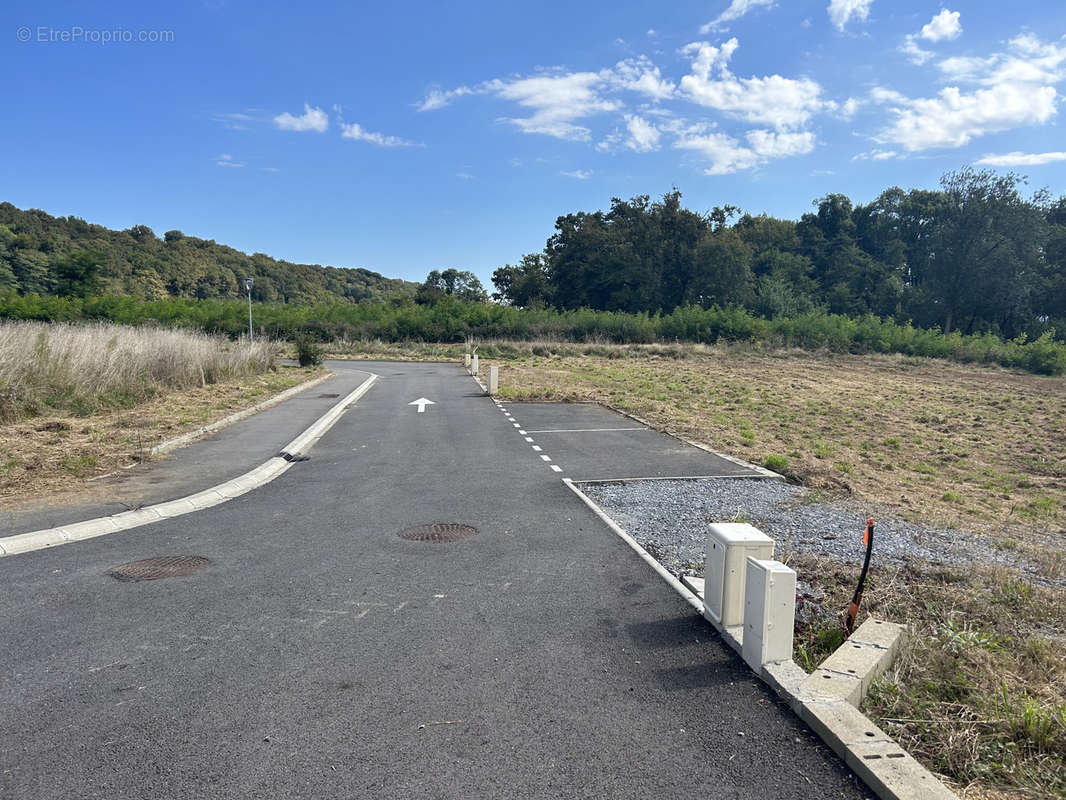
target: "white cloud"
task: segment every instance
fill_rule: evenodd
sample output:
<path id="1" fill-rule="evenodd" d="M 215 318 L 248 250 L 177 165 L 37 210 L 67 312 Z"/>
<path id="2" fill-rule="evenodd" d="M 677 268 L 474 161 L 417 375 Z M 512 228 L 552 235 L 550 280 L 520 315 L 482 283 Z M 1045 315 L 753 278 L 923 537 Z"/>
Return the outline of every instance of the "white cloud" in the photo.
<path id="1" fill-rule="evenodd" d="M 1008 52 L 997 53 L 985 58 L 975 57 L 958 57 L 945 59 L 937 65 L 946 80 L 979 84 L 989 86 L 1010 82 L 1055 84 L 1066 78 L 1066 44 L 1045 43 L 1030 34 L 1023 34 L 1008 41 Z"/>
<path id="2" fill-rule="evenodd" d="M 299 116 L 295 116 L 288 112 L 275 116 L 273 120 L 276 127 L 285 130 L 304 132 L 303 131 L 325 132 L 328 127 L 328 118 L 326 112 L 319 108 L 313 108 L 308 104 L 304 104 L 305 113 Z"/>
<path id="3" fill-rule="evenodd" d="M 867 20 L 873 0 L 831 0 L 826 10 L 831 21 L 839 30 L 843 31 L 848 22 L 853 18 L 859 21 Z"/>
<path id="4" fill-rule="evenodd" d="M 919 34 L 922 38 L 932 42 L 956 39 L 962 32 L 960 21 L 960 12 L 952 12 L 946 9 L 942 9 L 939 13 L 931 19 L 929 23 L 923 26 Z"/>
<path id="5" fill-rule="evenodd" d="M 405 147 L 414 146 L 413 142 L 394 136 L 368 131 L 364 129 L 357 123 L 346 124 L 342 122 L 340 126 L 342 131 L 342 138 L 364 141 L 383 147 Z"/>
<path id="6" fill-rule="evenodd" d="M 680 131 L 674 147 L 698 152 L 710 161 L 710 165 L 704 172 L 708 175 L 723 175 L 756 167 L 770 160 L 809 153 L 815 147 L 814 133 L 784 133 L 758 129 L 746 133 L 747 145 L 723 133 L 702 131 L 697 132 L 696 127 Z"/>
<path id="7" fill-rule="evenodd" d="M 729 23 L 743 16 L 753 9 L 760 7 L 772 7 L 774 0 L 732 0 L 729 6 L 718 17 L 703 25 L 700 29 L 700 34 L 706 34 L 710 32 L 727 28 Z"/>
<path id="8" fill-rule="evenodd" d="M 533 112 L 531 116 L 523 118 L 504 118 L 525 133 L 538 133 L 569 140 L 587 141 L 591 138 L 589 129 L 575 123 L 584 117 L 621 108 L 621 103 L 602 97 L 599 92 L 607 82 L 607 76 L 601 73 L 582 72 L 559 75 L 541 76 L 514 80 L 510 82 L 496 80 L 487 84 L 491 91 L 500 98 L 514 101 Z"/>
<path id="9" fill-rule="evenodd" d="M 466 86 L 460 86 L 455 89 L 449 90 L 433 89 L 428 92 L 426 96 L 420 103 L 416 104 L 416 109 L 421 112 L 440 109 L 448 105 L 455 99 L 463 96 L 477 93 L 477 90 Z"/>
<path id="10" fill-rule="evenodd" d="M 650 28 L 646 33 L 647 36 L 652 37 L 656 36 L 658 32 L 653 28 Z"/>
<path id="11" fill-rule="evenodd" d="M 863 101 L 857 98 L 849 97 L 840 107 L 839 114 L 843 119 L 848 120 L 852 118 L 863 104 Z"/>
<path id="12" fill-rule="evenodd" d="M 976 164 L 1003 167 L 1026 166 L 1037 166 L 1066 160 L 1066 152 L 1026 153 L 1018 151 L 999 155 L 989 154 L 977 160 Z"/>
<path id="13" fill-rule="evenodd" d="M 721 133 L 712 133 L 704 135 L 681 136 L 673 147 L 697 151 L 712 163 L 704 172 L 708 175 L 723 175 L 756 167 L 760 158 L 750 149 L 742 145 L 733 138 Z"/>
<path id="14" fill-rule="evenodd" d="M 216 165 L 223 167 L 227 167 L 240 168 L 245 166 L 245 162 L 239 162 L 234 160 L 232 154 L 224 153 L 216 157 Z"/>
<path id="15" fill-rule="evenodd" d="M 629 138 L 625 145 L 636 152 L 649 152 L 658 149 L 661 135 L 659 129 L 640 116 L 628 114 L 625 117 Z"/>
<path id="16" fill-rule="evenodd" d="M 910 151 L 941 147 L 956 147 L 968 144 L 974 137 L 1027 125 L 1045 123 L 1056 113 L 1057 92 L 1054 87 L 1017 84 L 1004 84 L 966 94 L 955 87 L 944 88 L 935 98 L 905 99 L 893 103 L 894 122 L 878 137 L 878 141 L 893 142 Z"/>
<path id="17" fill-rule="evenodd" d="M 593 172 L 589 170 L 585 170 L 577 169 L 578 170 L 560 172 L 561 175 L 581 180 L 586 180 L 592 176 Z"/>
<path id="18" fill-rule="evenodd" d="M 889 105 L 895 120 L 875 138 L 882 143 L 890 142 L 912 152 L 937 147 L 956 147 L 968 144 L 975 137 L 1028 125 L 1045 124 L 1055 116 L 1060 97 L 1054 85 L 1066 79 L 1066 45 L 1043 42 L 1034 36 L 1027 34 L 1010 39 L 1007 52 L 995 53 L 987 57 L 947 58 L 936 64 L 943 77 L 956 83 L 927 98 L 909 98 L 895 91 L 878 87 L 871 91 L 872 101 Z M 971 92 L 960 89 L 962 83 L 978 87 Z"/>
<path id="19" fill-rule="evenodd" d="M 858 154 L 851 159 L 852 161 L 871 160 L 879 161 L 891 159 L 897 157 L 898 153 L 893 150 L 875 149 L 871 151 Z"/>
<path id="20" fill-rule="evenodd" d="M 642 93 L 656 100 L 664 100 L 673 96 L 676 86 L 671 82 L 663 79 L 659 69 L 645 55 L 635 59 L 627 59 L 616 64 L 610 81 L 613 87 Z"/>
<path id="21" fill-rule="evenodd" d="M 771 125 L 778 129 L 803 126 L 812 115 L 832 106 L 821 98 L 821 86 L 809 78 L 791 79 L 776 75 L 738 79 L 729 71 L 728 64 L 738 45 L 737 38 L 732 38 L 717 48 L 705 42 L 690 43 L 681 52 L 694 56 L 691 73 L 681 78 L 681 91 L 698 104 L 717 109 L 752 123 Z"/>
<path id="22" fill-rule="evenodd" d="M 913 63 L 917 65 L 922 65 L 934 56 L 933 52 L 922 48 L 918 45 L 915 34 L 909 34 L 904 37 L 903 43 L 900 46 L 899 50 Z"/>
<path id="23" fill-rule="evenodd" d="M 455 177 L 465 180 L 474 180 L 475 176 L 467 172 L 458 172 Z"/>
<path id="24" fill-rule="evenodd" d="M 749 145 L 754 153 L 764 159 L 774 159 L 806 154 L 814 150 L 815 138 L 812 132 L 790 133 L 783 133 L 766 130 L 753 130 L 746 134 Z"/>

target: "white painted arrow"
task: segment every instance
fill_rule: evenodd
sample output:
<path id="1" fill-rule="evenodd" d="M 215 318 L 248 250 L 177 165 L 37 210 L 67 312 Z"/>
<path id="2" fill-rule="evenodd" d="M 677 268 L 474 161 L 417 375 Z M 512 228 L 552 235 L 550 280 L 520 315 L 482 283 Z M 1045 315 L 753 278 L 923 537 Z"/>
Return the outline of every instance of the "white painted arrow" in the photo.
<path id="1" fill-rule="evenodd" d="M 426 405 L 431 405 L 435 402 L 423 397 L 411 402 L 407 405 L 416 405 L 419 407 L 417 409 L 418 413 L 424 413 Z"/>

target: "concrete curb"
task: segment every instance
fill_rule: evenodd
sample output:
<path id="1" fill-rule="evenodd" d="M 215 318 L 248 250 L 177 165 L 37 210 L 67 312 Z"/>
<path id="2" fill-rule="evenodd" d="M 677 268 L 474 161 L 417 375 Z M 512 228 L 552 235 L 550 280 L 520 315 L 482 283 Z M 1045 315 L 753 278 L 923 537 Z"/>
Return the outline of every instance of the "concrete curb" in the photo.
<path id="1" fill-rule="evenodd" d="M 334 377 L 334 373 L 328 371 L 304 382 L 285 390 L 274 396 L 251 407 L 235 413 L 215 422 L 156 445 L 148 450 L 150 455 L 157 455 L 164 454 L 224 428 L 248 417 L 272 407 L 307 389 L 317 386 L 329 378 Z"/>
<path id="2" fill-rule="evenodd" d="M 838 650 L 810 675 L 791 660 L 766 664 L 758 674 L 873 792 L 884 800 L 957 800 L 957 796 L 935 776 L 868 719 L 858 708 L 872 681 L 889 668 L 897 653 L 905 633 L 904 626 L 868 618 Z M 703 579 L 685 576 L 680 580 L 668 571 L 568 478 L 562 481 L 575 494 L 714 627 L 738 654 L 742 653 L 743 625 L 724 627 L 715 623 L 706 610 L 702 599 Z"/>
<path id="3" fill-rule="evenodd" d="M 371 374 L 362 384 L 340 401 L 284 448 L 279 455 L 271 458 L 258 467 L 238 477 L 191 495 L 138 509 L 67 525 L 0 538 L 0 557 L 20 554 L 75 541 L 79 541 L 133 528 L 205 509 L 223 503 L 268 483 L 289 469 L 295 461 L 305 459 L 308 451 L 373 384 L 379 377 L 375 374 Z"/>

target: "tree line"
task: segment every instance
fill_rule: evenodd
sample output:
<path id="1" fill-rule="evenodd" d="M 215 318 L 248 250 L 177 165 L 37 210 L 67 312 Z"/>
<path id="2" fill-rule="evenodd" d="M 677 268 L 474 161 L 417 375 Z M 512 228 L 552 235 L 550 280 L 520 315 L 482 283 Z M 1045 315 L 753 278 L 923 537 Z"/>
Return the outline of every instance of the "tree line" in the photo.
<path id="1" fill-rule="evenodd" d="M 503 352 L 513 340 L 533 342 L 533 352 L 550 353 L 554 342 L 584 342 L 598 354 L 598 343 L 630 344 L 744 342 L 754 347 L 793 347 L 846 353 L 896 353 L 1016 367 L 1040 374 L 1059 375 L 1066 372 L 1066 344 L 1052 340 L 1050 331 L 1035 339 L 1006 340 L 992 334 L 944 333 L 870 315 L 854 317 L 814 311 L 790 317 L 763 318 L 741 308 L 682 306 L 667 314 L 580 309 L 524 308 L 445 295 L 430 302 L 418 303 L 408 297 L 379 302 L 313 304 L 256 304 L 252 312 L 257 336 L 320 342 L 409 341 L 452 343 L 479 338 L 482 353 Z M 123 324 L 185 327 L 237 337 L 247 333 L 247 306 L 240 300 L 174 298 L 152 301 L 113 296 L 93 297 L 22 295 L 12 290 L 0 290 L 0 319 L 61 321 L 106 320 Z M 602 354 L 613 357 L 625 354 L 616 349 L 604 349 Z"/>
<path id="2" fill-rule="evenodd" d="M 868 204 L 855 204 L 843 194 L 830 194 L 814 202 L 815 209 L 797 221 L 745 214 L 729 204 L 703 214 L 681 207 L 681 193 L 676 189 L 654 203 L 646 194 L 626 200 L 614 198 L 608 211 L 578 212 L 559 217 L 543 251 L 523 256 L 517 265 L 506 265 L 494 271 L 495 300 L 520 307 L 586 308 L 630 312 L 669 312 L 679 307 L 739 307 L 771 320 L 819 312 L 856 317 L 870 314 L 895 321 L 966 334 L 991 333 L 1010 339 L 1026 334 L 1034 337 L 1056 326 L 1060 336 L 1066 332 L 1066 195 L 1054 201 L 1045 189 L 1023 197 L 1024 178 L 967 168 L 944 175 L 937 190 L 889 188 Z"/>
<path id="3" fill-rule="evenodd" d="M 385 277 L 364 268 L 351 269 L 292 263 L 259 253 L 249 255 L 224 245 L 171 230 L 158 237 L 148 226 L 140 225 L 118 232 L 76 217 L 54 217 L 37 209 L 21 210 L 8 202 L 0 203 L 0 290 L 11 289 L 23 294 L 87 297 L 101 294 L 130 296 L 145 300 L 160 300 L 170 297 L 206 299 L 235 297 L 243 294 L 242 278 L 254 277 L 253 299 L 262 302 L 318 303 L 323 302 L 354 302 L 413 296 L 419 284 Z"/>

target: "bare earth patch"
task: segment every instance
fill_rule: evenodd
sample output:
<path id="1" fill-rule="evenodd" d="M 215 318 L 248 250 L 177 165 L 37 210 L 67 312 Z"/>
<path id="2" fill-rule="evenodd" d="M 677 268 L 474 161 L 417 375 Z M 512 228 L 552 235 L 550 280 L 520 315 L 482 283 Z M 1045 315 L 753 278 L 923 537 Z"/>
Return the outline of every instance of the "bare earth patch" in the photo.
<path id="1" fill-rule="evenodd" d="M 294 367 L 279 367 L 277 371 L 163 394 L 131 408 L 97 413 L 87 417 L 65 416 L 35 417 L 0 427 L 0 504 L 7 505 L 44 496 L 75 495 L 91 485 L 91 480 L 148 459 L 147 451 L 157 444 L 216 421 L 267 399 L 310 378 L 313 373 Z"/>

